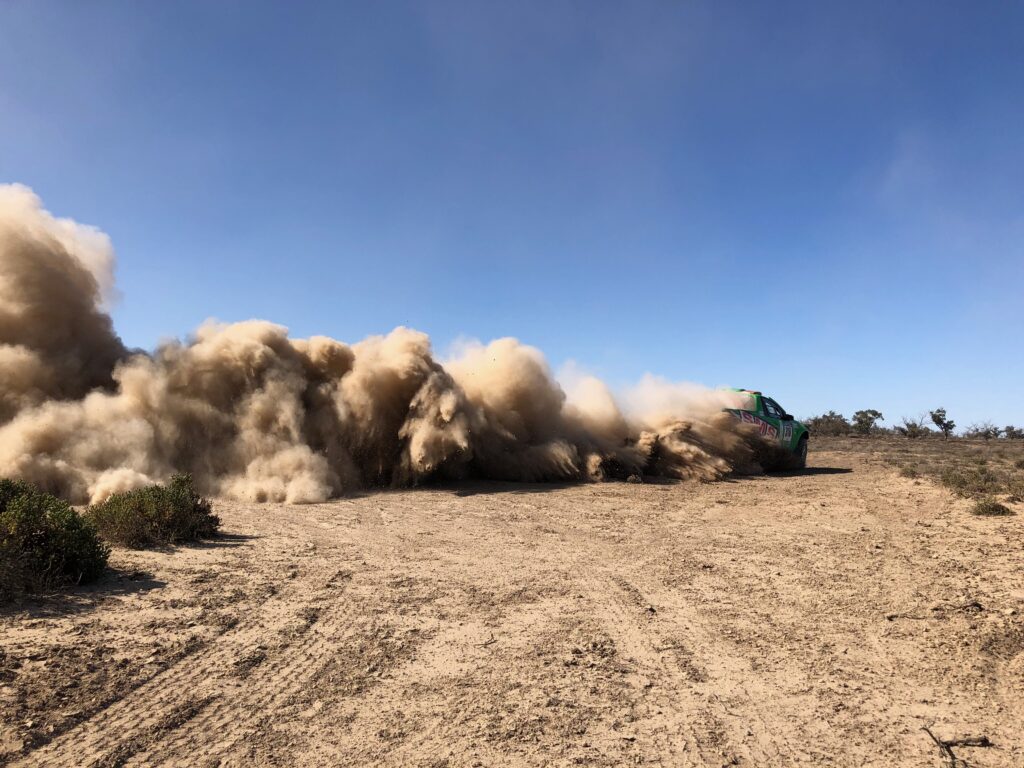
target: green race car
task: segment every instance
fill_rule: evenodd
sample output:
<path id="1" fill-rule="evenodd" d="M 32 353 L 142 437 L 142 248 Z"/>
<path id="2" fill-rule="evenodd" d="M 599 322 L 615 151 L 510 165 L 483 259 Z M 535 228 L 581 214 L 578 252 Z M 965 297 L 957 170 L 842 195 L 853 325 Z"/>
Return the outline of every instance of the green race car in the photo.
<path id="1" fill-rule="evenodd" d="M 758 427 L 761 435 L 770 441 L 775 442 L 792 455 L 791 465 L 802 470 L 806 465 L 809 435 L 808 428 L 785 411 L 777 402 L 758 391 L 742 389 L 728 389 L 730 407 L 724 409 L 741 421 Z"/>

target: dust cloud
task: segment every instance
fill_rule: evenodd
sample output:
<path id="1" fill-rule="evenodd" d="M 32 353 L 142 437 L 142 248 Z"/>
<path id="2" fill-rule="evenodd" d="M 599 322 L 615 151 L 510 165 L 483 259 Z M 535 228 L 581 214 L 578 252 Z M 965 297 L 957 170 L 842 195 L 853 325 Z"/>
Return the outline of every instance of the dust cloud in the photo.
<path id="1" fill-rule="evenodd" d="M 203 492 L 254 501 L 316 502 L 360 488 L 406 486 L 434 481 L 478 478 L 523 481 L 593 481 L 650 477 L 714 479 L 753 463 L 760 439 L 723 410 L 725 394 L 648 377 L 618 399 L 596 378 L 576 374 L 563 390 L 540 351 L 510 338 L 464 346 L 453 360 L 438 361 L 425 334 L 404 327 L 350 345 L 324 336 L 292 340 L 284 326 L 257 320 L 231 324 L 207 322 L 185 341 L 166 342 L 151 353 L 125 349 L 104 307 L 114 292 L 114 255 L 109 239 L 98 230 L 49 215 L 31 189 L 18 185 L 0 185 L 0 476 L 20 477 L 76 502 L 96 502 L 115 492 L 163 480 L 176 471 L 190 471 Z"/>

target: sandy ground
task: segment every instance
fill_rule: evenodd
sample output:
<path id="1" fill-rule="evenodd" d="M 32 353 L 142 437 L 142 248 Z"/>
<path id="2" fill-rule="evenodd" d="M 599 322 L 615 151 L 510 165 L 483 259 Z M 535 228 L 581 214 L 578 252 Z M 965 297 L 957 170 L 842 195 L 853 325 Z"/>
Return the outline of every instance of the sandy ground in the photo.
<path id="1" fill-rule="evenodd" d="M 862 454 L 818 453 L 806 473 L 709 484 L 539 486 L 492 484 L 374 494 L 311 506 L 217 504 L 228 536 L 215 543 L 168 552 L 114 554 L 115 573 L 93 588 L 0 614 L 0 760 L 19 765 L 693 765 L 948 766 L 923 726 L 944 739 L 963 734 L 987 736 L 995 746 L 953 748 L 970 766 L 1024 766 L 1024 516 L 977 519 L 963 502 L 927 482 L 904 479 Z"/>

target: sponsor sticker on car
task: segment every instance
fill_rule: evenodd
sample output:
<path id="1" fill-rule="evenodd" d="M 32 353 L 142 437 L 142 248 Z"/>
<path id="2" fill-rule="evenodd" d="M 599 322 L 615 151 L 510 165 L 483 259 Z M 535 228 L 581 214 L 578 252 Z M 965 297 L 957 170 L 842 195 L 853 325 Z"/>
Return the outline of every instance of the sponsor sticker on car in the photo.
<path id="1" fill-rule="evenodd" d="M 752 424 L 758 427 L 761 435 L 770 438 L 777 438 L 779 433 L 777 428 L 754 414 L 747 411 L 741 411 L 735 414 L 743 422 Z M 792 435 L 792 427 L 789 427 L 790 431 L 790 438 Z"/>

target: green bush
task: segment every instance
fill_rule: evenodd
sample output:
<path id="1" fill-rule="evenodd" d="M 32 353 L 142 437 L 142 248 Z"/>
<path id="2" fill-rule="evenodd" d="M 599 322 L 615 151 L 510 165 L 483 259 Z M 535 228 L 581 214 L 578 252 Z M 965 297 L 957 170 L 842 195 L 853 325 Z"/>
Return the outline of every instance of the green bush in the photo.
<path id="1" fill-rule="evenodd" d="M 109 548 L 101 542 L 94 527 L 67 503 L 24 482 L 4 479 L 0 483 L 0 563 L 0 597 L 8 598 L 25 591 L 45 591 L 70 584 L 84 583 L 95 579 L 103 573 L 109 556 Z"/>
<path id="2" fill-rule="evenodd" d="M 21 562 L 20 554 L 11 544 L 4 543 L 0 545 L 0 604 L 7 602 L 26 591 L 26 574 Z"/>
<path id="3" fill-rule="evenodd" d="M 214 536 L 219 529 L 220 519 L 211 512 L 210 503 L 196 492 L 190 475 L 183 474 L 174 475 L 167 485 L 156 485 L 111 495 L 107 500 L 89 508 L 86 514 L 106 540 L 131 548 L 144 548 L 193 541 Z"/>

